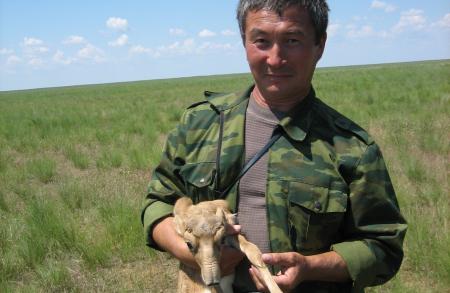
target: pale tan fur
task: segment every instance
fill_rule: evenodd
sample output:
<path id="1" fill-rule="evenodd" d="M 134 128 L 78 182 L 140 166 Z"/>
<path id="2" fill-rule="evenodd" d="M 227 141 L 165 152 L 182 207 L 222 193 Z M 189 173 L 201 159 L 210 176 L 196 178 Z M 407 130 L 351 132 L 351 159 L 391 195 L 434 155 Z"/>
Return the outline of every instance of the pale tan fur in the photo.
<path id="1" fill-rule="evenodd" d="M 280 293 L 282 292 L 272 278 L 271 274 L 262 260 L 260 251 L 257 246 L 247 240 L 241 235 L 226 235 L 225 230 L 226 224 L 235 224 L 235 218 L 229 210 L 227 202 L 223 200 L 205 201 L 194 206 L 190 198 L 184 197 L 175 202 L 174 215 L 175 228 L 178 234 L 183 237 L 187 244 L 191 247 L 191 251 L 200 268 L 200 272 L 180 263 L 180 270 L 178 284 L 178 293 L 185 293 L 221 292 L 228 293 L 230 286 L 226 290 L 221 283 L 221 275 L 219 262 L 221 244 L 226 244 L 242 251 L 253 265 L 258 269 L 271 293 Z"/>

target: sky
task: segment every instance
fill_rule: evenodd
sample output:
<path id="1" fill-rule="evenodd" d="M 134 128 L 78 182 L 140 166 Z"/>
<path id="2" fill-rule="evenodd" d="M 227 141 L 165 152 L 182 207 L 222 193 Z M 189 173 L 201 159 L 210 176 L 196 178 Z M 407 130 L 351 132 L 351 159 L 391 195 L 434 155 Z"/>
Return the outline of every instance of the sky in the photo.
<path id="1" fill-rule="evenodd" d="M 249 72 L 235 15 L 238 0 L 151 1 L 147 0 L 0 0 L 0 91 L 36 88 L 195 76 Z M 421 1 L 417 0 L 360 0 L 356 1 L 338 0 L 329 0 L 330 18 L 326 50 L 317 67 L 324 67 L 446 59 L 450 59 L 450 0 Z"/>

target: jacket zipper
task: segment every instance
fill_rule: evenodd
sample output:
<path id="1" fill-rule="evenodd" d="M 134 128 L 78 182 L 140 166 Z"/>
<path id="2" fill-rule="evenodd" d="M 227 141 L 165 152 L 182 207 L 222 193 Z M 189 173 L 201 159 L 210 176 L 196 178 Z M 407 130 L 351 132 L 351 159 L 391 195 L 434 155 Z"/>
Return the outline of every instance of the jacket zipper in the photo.
<path id="1" fill-rule="evenodd" d="M 219 188 L 220 188 L 220 162 L 222 143 L 223 139 L 224 119 L 225 121 L 224 112 L 220 110 L 219 115 L 219 137 L 217 150 L 216 159 L 216 177 L 215 188 L 216 192 L 220 194 L 221 193 Z"/>

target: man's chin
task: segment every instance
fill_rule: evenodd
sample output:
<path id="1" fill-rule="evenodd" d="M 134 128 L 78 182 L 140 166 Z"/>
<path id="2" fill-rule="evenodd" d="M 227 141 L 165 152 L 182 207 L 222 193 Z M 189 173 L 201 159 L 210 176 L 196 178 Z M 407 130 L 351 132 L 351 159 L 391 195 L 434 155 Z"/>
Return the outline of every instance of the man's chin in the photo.
<path id="1" fill-rule="evenodd" d="M 264 91 L 263 89 L 262 93 L 266 98 L 276 98 L 282 96 L 286 91 L 286 89 L 276 85 L 271 85 L 271 86 L 264 88 Z"/>

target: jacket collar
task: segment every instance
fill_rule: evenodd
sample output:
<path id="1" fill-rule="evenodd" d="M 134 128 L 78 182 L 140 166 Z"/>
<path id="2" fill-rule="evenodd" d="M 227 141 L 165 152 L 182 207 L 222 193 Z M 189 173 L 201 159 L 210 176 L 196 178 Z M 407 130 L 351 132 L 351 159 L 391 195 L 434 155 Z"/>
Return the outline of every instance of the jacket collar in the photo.
<path id="1" fill-rule="evenodd" d="M 292 139 L 296 141 L 303 141 L 306 137 L 310 129 L 312 122 L 313 118 L 312 111 L 312 107 L 316 98 L 314 89 L 311 86 L 311 89 L 307 96 L 297 105 L 289 112 L 287 116 L 280 121 L 280 125 L 288 136 Z"/>
<path id="2" fill-rule="evenodd" d="M 306 137 L 312 123 L 312 107 L 316 98 L 314 89 L 311 86 L 311 89 L 307 96 L 297 105 L 280 121 L 279 125 L 290 138 L 296 141 L 303 141 Z M 206 100 L 218 111 L 226 111 L 244 102 L 248 103 L 248 100 L 255 85 L 251 85 L 244 93 L 231 93 L 227 94 L 219 93 L 205 92 Z"/>
<path id="3" fill-rule="evenodd" d="M 254 85 L 251 85 L 247 90 L 242 93 L 226 93 L 228 94 L 220 93 L 215 93 L 206 91 L 205 94 L 206 99 L 216 110 L 221 111 L 225 111 L 234 107 L 244 102 L 248 102 L 251 92 L 253 91 Z"/>

